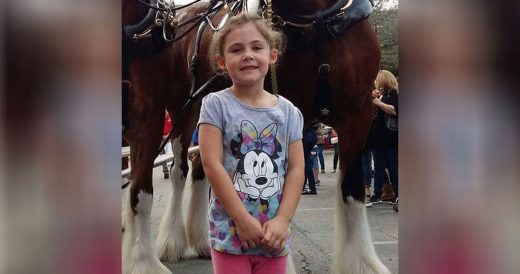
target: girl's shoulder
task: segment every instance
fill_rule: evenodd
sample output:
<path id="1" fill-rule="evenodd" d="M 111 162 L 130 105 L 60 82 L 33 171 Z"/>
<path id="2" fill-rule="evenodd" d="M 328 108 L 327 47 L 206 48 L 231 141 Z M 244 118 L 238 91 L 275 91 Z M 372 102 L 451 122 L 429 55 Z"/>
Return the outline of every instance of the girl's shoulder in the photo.
<path id="1" fill-rule="evenodd" d="M 291 101 L 281 95 L 278 95 L 279 99 L 279 103 L 278 104 L 279 108 L 285 109 L 288 114 L 303 118 L 303 116 L 301 112 L 298 107 L 294 105 Z"/>
<path id="2" fill-rule="evenodd" d="M 207 98 L 211 100 L 220 99 L 221 99 L 229 97 L 228 93 L 228 89 L 224 89 L 222 90 L 208 93 L 204 98 L 206 99 Z"/>
<path id="3" fill-rule="evenodd" d="M 231 101 L 232 101 L 232 98 L 227 90 L 228 89 L 226 89 L 215 92 L 212 92 L 203 97 L 202 101 L 203 105 L 225 106 L 226 105 Z"/>
<path id="4" fill-rule="evenodd" d="M 283 107 L 289 108 L 298 109 L 290 100 L 281 95 L 277 95 L 279 99 L 279 101 L 278 106 Z"/>

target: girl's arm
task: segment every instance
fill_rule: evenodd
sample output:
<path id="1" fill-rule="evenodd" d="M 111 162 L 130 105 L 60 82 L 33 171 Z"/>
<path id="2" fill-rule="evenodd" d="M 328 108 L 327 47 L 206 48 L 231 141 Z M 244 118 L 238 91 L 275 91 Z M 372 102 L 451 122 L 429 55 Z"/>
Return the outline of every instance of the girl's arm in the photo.
<path id="1" fill-rule="evenodd" d="M 383 103 L 380 99 L 376 98 L 374 100 L 373 98 L 373 103 L 385 112 L 391 115 L 396 115 L 396 112 L 394 106 L 391 106 L 393 105 Z"/>
<path id="2" fill-rule="evenodd" d="M 305 179 L 304 172 L 305 167 L 302 141 L 299 140 L 289 145 L 288 160 L 288 170 L 286 174 L 282 199 L 275 218 L 263 224 L 265 235 L 262 241 L 266 248 L 272 250 L 279 250 L 285 246 L 289 231 L 289 226 L 294 214 L 301 195 L 303 184 Z"/>
<path id="3" fill-rule="evenodd" d="M 256 247 L 260 242 L 263 237 L 263 231 L 259 221 L 249 214 L 243 205 L 235 189 L 230 177 L 225 169 L 223 165 L 223 135 L 219 128 L 209 124 L 200 124 L 199 129 L 199 146 L 200 154 L 206 176 L 211 185 L 213 192 L 223 206 L 226 212 L 235 223 L 238 235 L 243 247 L 247 249 Z"/>
<path id="4" fill-rule="evenodd" d="M 276 217 L 281 217 L 290 223 L 292 219 L 299 201 L 305 180 L 304 171 L 305 166 L 302 141 L 298 140 L 289 145 L 288 158 L 288 170 L 286 174 L 282 199 Z"/>

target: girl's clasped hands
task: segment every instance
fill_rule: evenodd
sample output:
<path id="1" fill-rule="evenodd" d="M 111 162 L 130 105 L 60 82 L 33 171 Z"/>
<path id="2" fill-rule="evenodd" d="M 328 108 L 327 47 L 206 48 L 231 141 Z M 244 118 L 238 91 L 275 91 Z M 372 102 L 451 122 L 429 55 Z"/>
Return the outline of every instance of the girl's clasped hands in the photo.
<path id="1" fill-rule="evenodd" d="M 289 221 L 280 216 L 277 216 L 261 225 L 259 220 L 248 214 L 245 218 L 235 221 L 238 236 L 241 242 L 242 247 L 246 249 L 252 249 L 261 246 L 265 249 L 271 252 L 276 252 L 280 251 L 285 247 L 289 232 Z"/>

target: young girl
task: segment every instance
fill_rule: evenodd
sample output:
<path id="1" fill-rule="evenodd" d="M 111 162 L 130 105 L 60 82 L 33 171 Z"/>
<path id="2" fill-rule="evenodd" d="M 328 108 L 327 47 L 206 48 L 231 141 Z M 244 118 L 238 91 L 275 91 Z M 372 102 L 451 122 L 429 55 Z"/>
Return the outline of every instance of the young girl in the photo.
<path id="1" fill-rule="evenodd" d="M 283 35 L 269 29 L 259 17 L 243 14 L 229 19 L 223 28 L 214 35 L 209 54 L 215 68 L 228 75 L 233 82 L 230 88 L 208 95 L 203 99 L 198 126 L 200 151 L 205 173 L 212 187 L 209 213 L 210 243 L 214 273 L 285 273 L 290 246 L 290 223 L 298 203 L 304 179 L 304 163 L 302 141 L 303 118 L 301 112 L 283 96 L 273 95 L 262 89 L 269 65 L 275 64 L 283 46 Z"/>

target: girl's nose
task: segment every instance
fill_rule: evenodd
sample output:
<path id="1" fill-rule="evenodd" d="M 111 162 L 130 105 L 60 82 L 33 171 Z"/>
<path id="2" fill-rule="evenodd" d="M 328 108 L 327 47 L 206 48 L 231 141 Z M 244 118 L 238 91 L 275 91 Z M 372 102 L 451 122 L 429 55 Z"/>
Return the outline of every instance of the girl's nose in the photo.
<path id="1" fill-rule="evenodd" d="M 255 57 L 251 54 L 245 54 L 244 56 L 244 60 L 253 60 L 254 58 Z"/>

